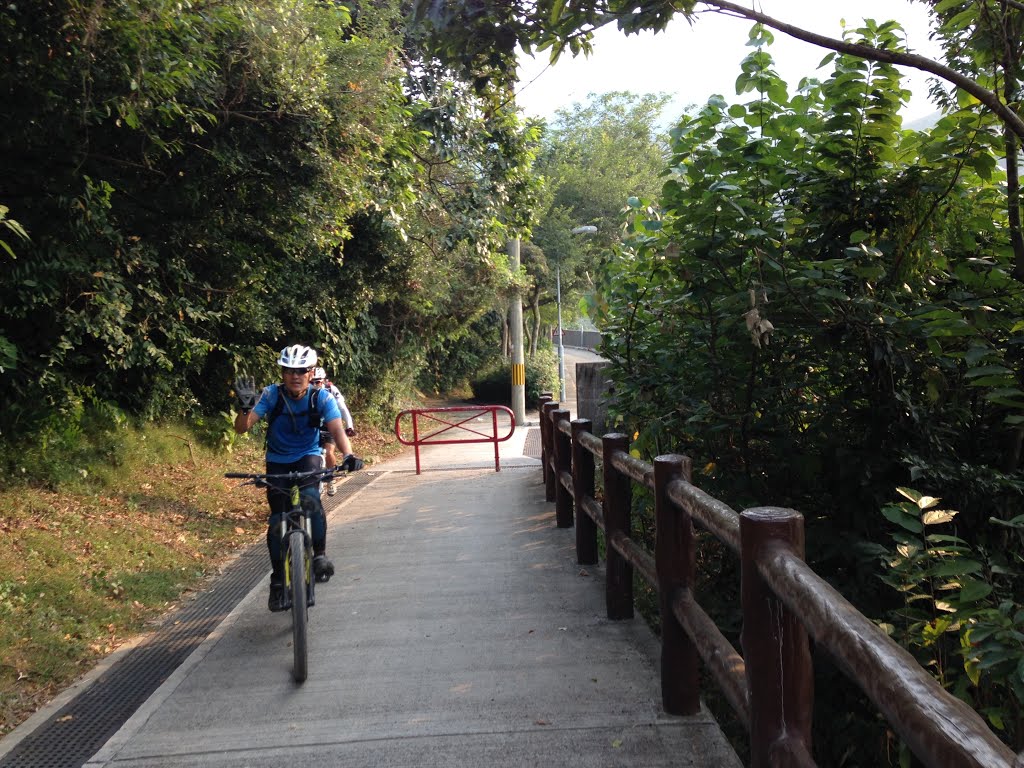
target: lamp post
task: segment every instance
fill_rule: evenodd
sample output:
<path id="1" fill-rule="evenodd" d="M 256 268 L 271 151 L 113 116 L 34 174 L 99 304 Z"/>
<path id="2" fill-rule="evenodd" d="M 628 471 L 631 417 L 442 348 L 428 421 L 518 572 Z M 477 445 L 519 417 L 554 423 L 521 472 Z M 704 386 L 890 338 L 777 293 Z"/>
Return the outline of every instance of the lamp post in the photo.
<path id="1" fill-rule="evenodd" d="M 560 285 L 560 257 L 556 265 L 556 293 L 557 313 L 558 361 L 559 395 L 560 402 L 564 402 L 566 398 L 564 361 L 564 353 Z M 572 229 L 570 234 L 590 234 L 597 232 L 597 227 L 592 225 L 582 225 Z"/>

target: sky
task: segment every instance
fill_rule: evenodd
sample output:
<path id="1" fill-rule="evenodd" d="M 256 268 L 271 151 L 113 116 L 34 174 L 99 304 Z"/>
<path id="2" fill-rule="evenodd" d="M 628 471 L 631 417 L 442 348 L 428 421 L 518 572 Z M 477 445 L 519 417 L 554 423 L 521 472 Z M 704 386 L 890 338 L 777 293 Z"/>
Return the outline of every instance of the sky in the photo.
<path id="1" fill-rule="evenodd" d="M 692 27 L 679 16 L 664 33 L 626 36 L 612 25 L 596 31 L 592 56 L 572 58 L 567 51 L 555 65 L 548 67 L 547 51 L 534 58 L 521 55 L 516 102 L 528 116 L 551 119 L 557 109 L 588 101 L 588 94 L 623 90 L 635 93 L 665 93 L 674 97 L 668 109 L 673 119 L 691 104 L 703 105 L 711 95 L 722 94 L 728 102 L 735 100 L 735 81 L 740 71 L 740 62 L 751 50 L 745 46 L 751 21 L 707 12 L 700 14 Z M 872 18 L 879 22 L 894 19 L 903 25 L 911 52 L 937 58 L 940 46 L 929 40 L 927 6 L 903 0 L 760 0 L 759 7 L 765 14 L 828 37 L 841 38 L 843 18 L 851 29 L 860 26 L 863 19 Z M 816 68 L 828 51 L 772 30 L 776 41 L 767 51 L 773 56 L 777 73 L 788 83 L 791 95 L 803 76 L 827 77 L 831 70 Z M 905 123 L 933 114 L 935 108 L 927 99 L 927 74 L 910 69 L 901 69 L 909 78 L 903 82 L 915 95 L 903 112 Z"/>

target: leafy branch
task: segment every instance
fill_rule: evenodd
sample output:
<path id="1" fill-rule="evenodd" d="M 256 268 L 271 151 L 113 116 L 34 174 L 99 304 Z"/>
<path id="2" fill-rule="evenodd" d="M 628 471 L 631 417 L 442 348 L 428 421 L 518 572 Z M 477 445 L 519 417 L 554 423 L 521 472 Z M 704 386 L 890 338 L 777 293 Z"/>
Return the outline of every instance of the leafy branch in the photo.
<path id="1" fill-rule="evenodd" d="M 906 66 L 932 74 L 955 85 L 976 98 L 1000 118 L 1015 135 L 1024 140 L 1024 120 L 994 92 L 971 78 L 944 64 L 920 55 L 902 51 L 878 48 L 860 43 L 855 43 L 815 33 L 759 12 L 725 0 L 701 0 L 701 4 L 719 9 L 723 12 L 752 20 L 808 43 L 834 51 L 851 55 L 867 60 Z M 690 17 L 693 12 L 682 7 L 680 11 Z"/>

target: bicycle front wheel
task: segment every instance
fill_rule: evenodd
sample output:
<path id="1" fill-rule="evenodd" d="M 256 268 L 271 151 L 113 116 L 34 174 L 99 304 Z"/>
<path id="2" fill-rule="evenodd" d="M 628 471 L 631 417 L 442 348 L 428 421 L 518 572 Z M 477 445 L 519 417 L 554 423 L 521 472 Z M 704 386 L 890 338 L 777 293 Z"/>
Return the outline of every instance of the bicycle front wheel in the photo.
<path id="1" fill-rule="evenodd" d="M 290 588 L 294 660 L 293 675 L 296 682 L 303 682 L 307 678 L 308 664 L 307 631 L 308 616 L 307 595 L 307 582 L 310 577 L 310 569 L 306 557 L 306 551 L 303 531 L 292 531 L 289 537 L 288 554 L 290 577 Z"/>

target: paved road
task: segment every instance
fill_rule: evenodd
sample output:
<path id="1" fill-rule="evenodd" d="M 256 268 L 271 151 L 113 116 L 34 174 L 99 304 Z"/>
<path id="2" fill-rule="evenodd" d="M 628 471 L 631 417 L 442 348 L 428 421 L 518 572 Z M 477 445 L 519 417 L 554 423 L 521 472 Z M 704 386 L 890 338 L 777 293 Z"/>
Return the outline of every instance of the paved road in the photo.
<path id="1" fill-rule="evenodd" d="M 340 572 L 319 593 L 311 620 L 311 678 L 301 686 L 291 682 L 288 615 L 267 613 L 262 583 L 202 647 L 88 764 L 91 768 L 189 766 L 260 768 L 285 764 L 375 766 L 739 766 L 711 717 L 672 718 L 661 713 L 654 638 L 642 621 L 612 622 L 604 617 L 601 572 L 575 564 L 572 530 L 555 529 L 552 506 L 544 502 L 537 468 L 482 469 L 425 472 L 387 471 L 331 516 L 332 551 Z"/>
<path id="2" fill-rule="evenodd" d="M 525 767 L 740 766 L 710 715 L 671 717 L 661 712 L 655 639 L 641 619 L 616 623 L 605 619 L 602 569 L 575 564 L 573 530 L 555 528 L 553 505 L 545 502 L 538 461 L 522 454 L 530 426 L 502 445 L 502 472 L 494 472 L 492 446 L 435 447 L 446 456 L 425 456 L 425 472 L 417 477 L 405 457 L 373 468 L 374 480 L 330 509 L 330 548 L 339 572 L 318 591 L 310 622 L 310 679 L 300 686 L 291 681 L 290 616 L 267 612 L 265 578 L 87 764 L 90 768 L 265 767 L 288 765 Z"/>

